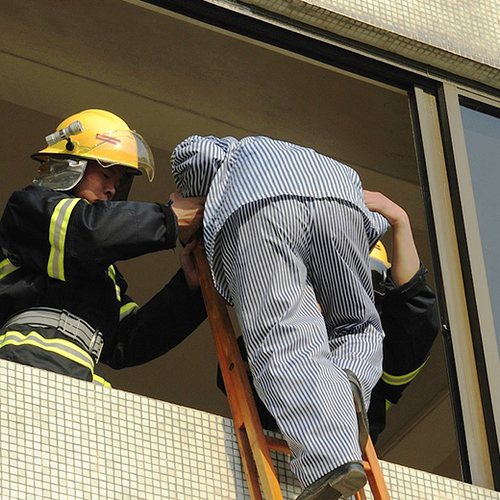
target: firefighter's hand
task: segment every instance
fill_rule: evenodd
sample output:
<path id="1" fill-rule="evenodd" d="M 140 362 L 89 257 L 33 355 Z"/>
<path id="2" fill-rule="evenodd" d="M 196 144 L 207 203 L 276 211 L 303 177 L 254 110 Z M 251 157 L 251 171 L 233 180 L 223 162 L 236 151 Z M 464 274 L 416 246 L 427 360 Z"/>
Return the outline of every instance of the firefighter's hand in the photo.
<path id="1" fill-rule="evenodd" d="M 188 286 L 191 292 L 193 293 L 200 287 L 199 278 L 196 265 L 193 254 L 193 250 L 197 242 L 193 240 L 185 246 L 180 255 L 181 266 L 183 270 L 186 280 Z"/>
<path id="2" fill-rule="evenodd" d="M 170 195 L 170 199 L 172 200 L 172 208 L 178 220 L 179 234 L 179 239 L 183 245 L 188 244 L 197 231 L 202 227 L 204 206 L 206 200 L 206 196 L 196 197 L 184 198 L 179 189 Z"/>
<path id="3" fill-rule="evenodd" d="M 396 226 L 409 226 L 410 222 L 407 214 L 404 209 L 381 193 L 372 191 L 364 190 L 364 196 L 367 207 L 372 211 L 378 212 L 386 217 L 393 228 Z"/>
<path id="4" fill-rule="evenodd" d="M 401 286 L 408 282 L 417 273 L 420 266 L 420 258 L 414 240 L 410 220 L 404 209 L 381 193 L 364 190 L 365 203 L 369 209 L 380 213 L 388 219 L 392 228 L 392 259 L 391 274 L 392 280 L 396 286 Z"/>

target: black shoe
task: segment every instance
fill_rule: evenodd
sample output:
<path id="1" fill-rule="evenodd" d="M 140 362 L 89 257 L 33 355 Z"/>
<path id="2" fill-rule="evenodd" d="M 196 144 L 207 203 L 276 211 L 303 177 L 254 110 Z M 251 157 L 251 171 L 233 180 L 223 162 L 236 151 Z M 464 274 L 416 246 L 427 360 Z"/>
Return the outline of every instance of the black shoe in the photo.
<path id="1" fill-rule="evenodd" d="M 345 498 L 352 496 L 362 488 L 366 484 L 367 478 L 361 463 L 357 462 L 350 462 L 341 466 L 317 480 L 309 486 L 298 496 L 296 500 L 337 500 L 343 496 Z"/>
<path id="2" fill-rule="evenodd" d="M 360 449 L 363 453 L 369 434 L 369 424 L 367 414 L 365 407 L 360 384 L 356 375 L 350 369 L 344 369 L 344 370 L 348 377 L 353 395 L 358 422 L 359 440 Z"/>

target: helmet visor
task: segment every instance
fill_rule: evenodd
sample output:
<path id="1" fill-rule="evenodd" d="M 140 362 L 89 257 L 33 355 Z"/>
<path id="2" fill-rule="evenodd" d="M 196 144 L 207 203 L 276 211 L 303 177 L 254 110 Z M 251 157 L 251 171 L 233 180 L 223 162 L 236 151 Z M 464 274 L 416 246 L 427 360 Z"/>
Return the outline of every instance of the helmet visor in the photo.
<path id="1" fill-rule="evenodd" d="M 116 165 L 131 167 L 139 170 L 147 175 L 149 181 L 153 181 L 155 171 L 153 154 L 149 146 L 142 136 L 134 131 L 126 130 L 114 131 L 96 134 L 94 147 L 85 148 L 85 156 L 93 157 L 104 167 L 110 167 Z M 76 150 L 71 153 L 78 155 Z"/>

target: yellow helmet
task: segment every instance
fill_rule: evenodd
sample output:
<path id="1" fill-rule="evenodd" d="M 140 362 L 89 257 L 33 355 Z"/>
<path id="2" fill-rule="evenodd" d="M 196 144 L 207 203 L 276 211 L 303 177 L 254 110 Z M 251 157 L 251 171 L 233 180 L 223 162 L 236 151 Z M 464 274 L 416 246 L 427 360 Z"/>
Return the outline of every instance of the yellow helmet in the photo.
<path id="1" fill-rule="evenodd" d="M 382 242 L 378 241 L 370 253 L 370 264 L 372 277 L 372 281 L 375 295 L 375 302 L 380 314 L 381 310 L 381 299 L 385 292 L 385 284 L 387 276 L 387 271 L 391 265 L 388 260 L 387 252 Z"/>
<path id="2" fill-rule="evenodd" d="M 32 156 L 33 159 L 43 162 L 50 158 L 75 158 L 98 161 L 104 168 L 117 165 L 129 168 L 133 174 L 145 173 L 151 182 L 154 177 L 154 162 L 153 155 L 146 141 L 136 132 L 130 129 L 126 122 L 116 115 L 108 111 L 96 109 L 88 109 L 75 114 L 67 118 L 58 125 L 55 133 L 48 135 L 46 139 L 48 146 Z"/>
<path id="3" fill-rule="evenodd" d="M 370 253 L 370 257 L 379 261 L 383 263 L 387 270 L 390 266 L 390 262 L 389 264 L 387 252 L 383 243 L 379 240 L 375 245 Z"/>

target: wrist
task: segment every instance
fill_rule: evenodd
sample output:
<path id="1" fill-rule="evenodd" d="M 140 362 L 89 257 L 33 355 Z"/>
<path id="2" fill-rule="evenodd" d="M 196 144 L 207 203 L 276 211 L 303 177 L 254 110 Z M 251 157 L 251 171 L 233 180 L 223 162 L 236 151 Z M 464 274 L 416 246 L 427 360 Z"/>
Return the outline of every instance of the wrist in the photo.
<path id="1" fill-rule="evenodd" d="M 173 200 L 170 200 L 166 203 L 157 203 L 164 217 L 164 222 L 166 230 L 166 236 L 165 234 L 166 244 L 166 248 L 175 248 L 176 242 L 178 238 L 179 234 L 179 230 L 178 221 L 177 217 L 172 207 Z"/>
<path id="2" fill-rule="evenodd" d="M 401 209 L 401 212 L 399 213 L 394 217 L 388 218 L 391 225 L 394 229 L 410 229 L 410 220 L 408 215 L 405 211 Z"/>

